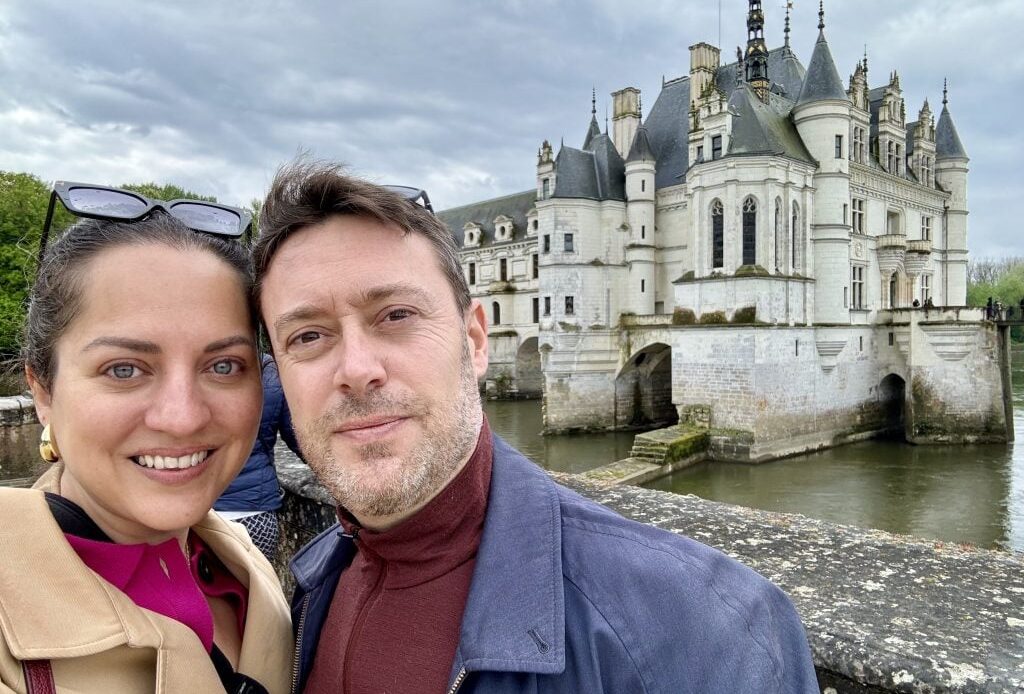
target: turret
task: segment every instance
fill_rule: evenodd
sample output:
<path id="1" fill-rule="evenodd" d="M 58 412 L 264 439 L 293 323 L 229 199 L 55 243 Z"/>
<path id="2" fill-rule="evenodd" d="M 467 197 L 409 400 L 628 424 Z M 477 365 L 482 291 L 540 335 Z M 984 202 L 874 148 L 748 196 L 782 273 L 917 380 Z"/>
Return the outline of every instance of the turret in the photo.
<path id="1" fill-rule="evenodd" d="M 854 162 L 861 164 L 867 164 L 870 157 L 871 127 L 871 119 L 868 80 L 867 55 L 866 50 L 863 61 L 859 61 L 850 79 L 847 95 L 852 104 L 851 117 L 849 159 Z"/>
<path id="2" fill-rule="evenodd" d="M 552 145 L 545 139 L 538 151 L 537 172 L 537 200 L 543 200 L 548 199 L 554 193 L 555 175 L 555 164 Z"/>
<path id="3" fill-rule="evenodd" d="M 629 227 L 629 238 L 625 256 L 628 268 L 628 287 L 625 310 L 640 314 L 653 314 L 656 296 L 655 247 L 655 185 L 656 163 L 645 126 L 641 125 L 637 130 L 626 160 L 625 168 L 626 174 L 627 220 Z"/>
<path id="4" fill-rule="evenodd" d="M 811 238 L 814 276 L 816 280 L 815 299 L 815 321 L 833 323 L 849 321 L 849 313 L 844 303 L 844 289 L 847 285 L 851 228 L 849 222 L 850 183 L 847 142 L 851 121 L 851 103 L 842 84 L 824 33 L 824 11 L 822 2 L 819 6 L 819 36 L 816 42 L 801 91 L 793 110 L 794 122 L 803 141 L 819 165 L 813 182 L 816 188 L 812 217 Z M 798 253 L 802 257 L 809 257 L 804 253 Z"/>
<path id="5" fill-rule="evenodd" d="M 958 134 L 948 107 L 948 87 L 944 83 L 943 106 L 936 129 L 936 181 L 942 188 L 950 193 L 945 219 L 947 252 L 947 270 L 946 305 L 964 305 L 966 301 L 968 186 L 969 158 Z"/>
<path id="6" fill-rule="evenodd" d="M 918 115 L 917 121 L 913 123 L 911 129 L 913 150 L 910 154 L 913 171 L 920 184 L 933 188 L 935 179 L 936 133 L 935 119 L 927 99 L 925 99 L 923 106 Z"/>

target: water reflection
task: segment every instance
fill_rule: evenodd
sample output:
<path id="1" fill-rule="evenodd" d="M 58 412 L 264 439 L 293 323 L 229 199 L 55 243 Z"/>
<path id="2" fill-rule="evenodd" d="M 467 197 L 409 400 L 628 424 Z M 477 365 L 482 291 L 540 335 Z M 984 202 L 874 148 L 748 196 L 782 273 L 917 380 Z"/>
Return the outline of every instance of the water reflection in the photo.
<path id="1" fill-rule="evenodd" d="M 628 457 L 634 437 L 633 433 L 584 434 L 569 436 L 541 436 L 542 424 L 541 404 L 539 400 L 519 401 L 484 401 L 484 409 L 493 430 L 528 457 L 547 469 L 563 472 L 579 473 Z"/>
<path id="2" fill-rule="evenodd" d="M 13 427 L 0 427 L 0 485 L 9 486 L 29 486 L 46 468 L 49 464 L 41 460 L 38 452 L 39 438 L 42 427 L 36 424 Z"/>

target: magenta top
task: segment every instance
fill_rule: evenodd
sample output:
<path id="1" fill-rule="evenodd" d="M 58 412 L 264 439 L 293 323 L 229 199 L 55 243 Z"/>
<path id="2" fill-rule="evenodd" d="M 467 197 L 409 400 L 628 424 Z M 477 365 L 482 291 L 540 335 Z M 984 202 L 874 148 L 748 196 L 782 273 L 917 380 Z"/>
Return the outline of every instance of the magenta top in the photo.
<path id="1" fill-rule="evenodd" d="M 224 598 L 232 605 L 238 620 L 239 635 L 243 634 L 247 607 L 247 590 L 226 568 L 196 534 L 190 532 L 188 538 L 190 559 L 186 559 L 176 539 L 171 539 L 157 545 L 103 542 L 65 534 L 70 545 L 88 567 L 130 597 L 136 605 L 179 621 L 194 630 L 208 653 L 212 651 L 214 631 L 213 616 L 205 596 Z"/>

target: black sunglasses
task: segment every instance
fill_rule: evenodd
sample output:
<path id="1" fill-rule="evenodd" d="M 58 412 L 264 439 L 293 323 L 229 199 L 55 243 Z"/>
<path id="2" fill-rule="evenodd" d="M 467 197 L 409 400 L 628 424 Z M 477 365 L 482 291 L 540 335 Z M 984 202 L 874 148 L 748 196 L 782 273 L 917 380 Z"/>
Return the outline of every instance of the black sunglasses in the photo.
<path id="1" fill-rule="evenodd" d="M 238 208 L 200 200 L 182 199 L 167 201 L 151 199 L 131 191 L 92 184 L 57 181 L 53 185 L 39 248 L 40 262 L 47 244 L 55 206 L 57 199 L 72 214 L 81 217 L 94 219 L 131 222 L 141 220 L 156 210 L 160 210 L 174 217 L 194 231 L 234 240 L 248 237 L 251 231 L 252 216 L 248 211 Z"/>
<path id="2" fill-rule="evenodd" d="M 418 188 L 406 186 L 390 185 L 381 186 L 389 191 L 397 194 L 413 203 L 423 207 L 430 212 L 435 213 L 425 190 Z"/>

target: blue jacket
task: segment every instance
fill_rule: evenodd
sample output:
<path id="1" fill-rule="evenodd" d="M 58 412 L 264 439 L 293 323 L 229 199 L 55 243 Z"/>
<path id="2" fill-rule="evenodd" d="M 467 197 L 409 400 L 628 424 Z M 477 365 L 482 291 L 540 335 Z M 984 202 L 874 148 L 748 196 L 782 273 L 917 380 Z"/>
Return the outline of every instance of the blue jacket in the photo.
<path id="1" fill-rule="evenodd" d="M 280 431 L 282 439 L 290 449 L 298 454 L 299 449 L 292 427 L 290 415 L 279 378 L 277 365 L 269 355 L 263 355 L 262 377 L 264 400 L 259 430 L 252 451 L 243 468 L 214 505 L 216 511 L 277 511 L 282 505 L 282 494 L 274 466 L 274 448 Z"/>
<path id="2" fill-rule="evenodd" d="M 788 598 L 769 581 L 718 551 L 681 536 L 629 520 L 553 482 L 545 472 L 495 436 L 494 460 L 486 518 L 450 681 L 452 691 L 494 694 L 643 693 L 652 694 L 815 694 L 819 692 L 804 629 Z M 354 553 L 353 543 L 333 526 L 302 549 L 291 564 L 298 585 L 293 602 L 293 622 L 297 628 L 296 692 L 304 686 L 338 579 Z"/>

